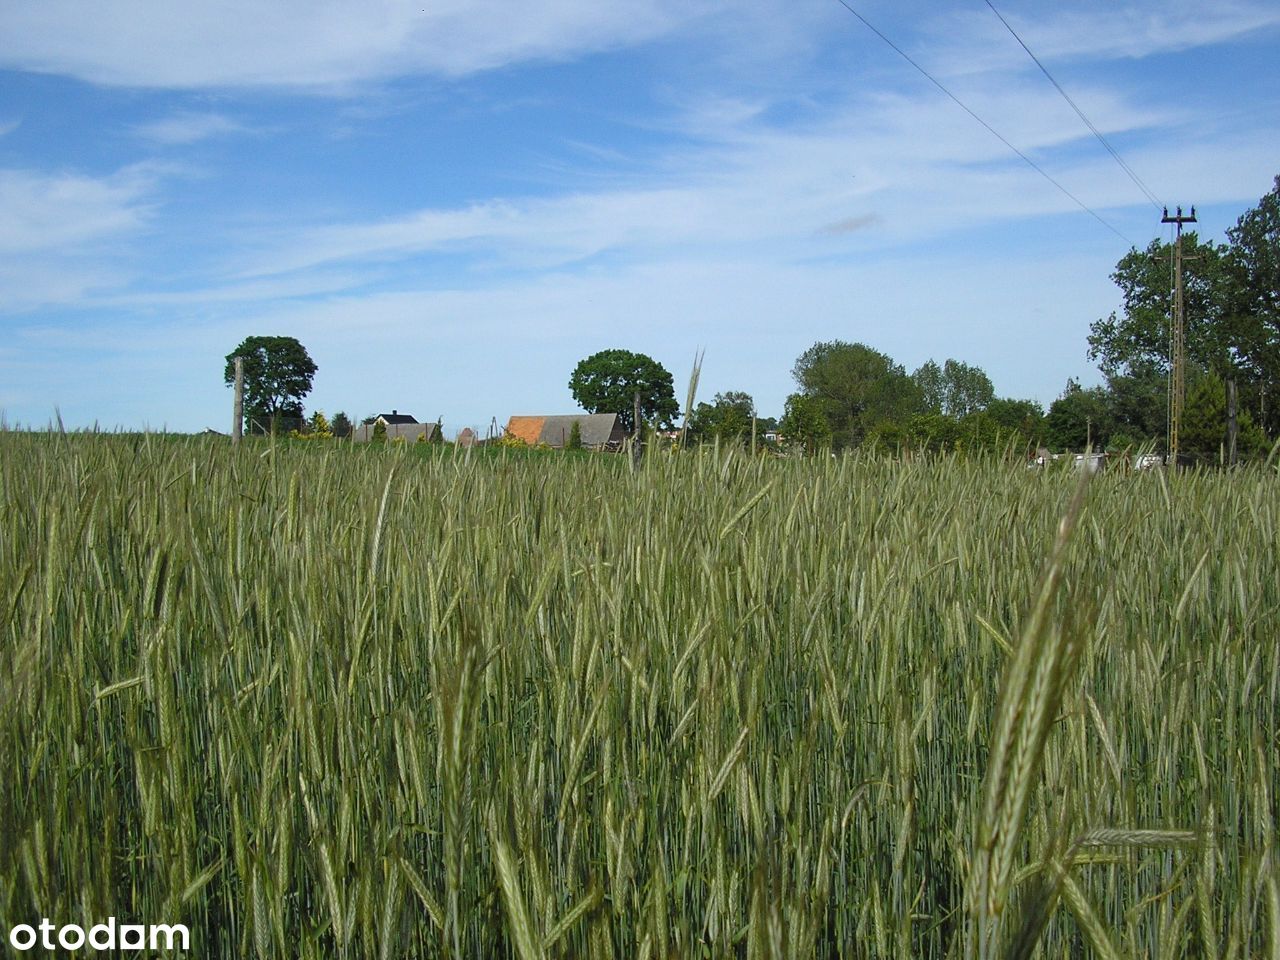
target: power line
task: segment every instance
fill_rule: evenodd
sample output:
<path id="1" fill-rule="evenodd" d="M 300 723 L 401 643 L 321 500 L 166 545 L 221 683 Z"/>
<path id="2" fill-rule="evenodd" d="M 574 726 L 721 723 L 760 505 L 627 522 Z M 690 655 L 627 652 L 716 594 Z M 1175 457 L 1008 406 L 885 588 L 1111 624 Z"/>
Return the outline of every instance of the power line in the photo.
<path id="1" fill-rule="evenodd" d="M 938 80 L 891 40 L 845 0 L 836 0 L 845 8 L 957 105 L 1033 169 L 1082 209 L 1123 241 L 1131 246 L 1137 246 L 1130 239 L 1083 202 L 1027 155 L 1021 151 L 964 103 Z"/>
<path id="2" fill-rule="evenodd" d="M 1070 106 L 1081 120 L 1111 155 L 1134 183 L 1157 209 L 1161 209 L 1163 204 L 1122 157 L 1059 83 L 1049 72 L 1046 67 L 990 0 L 986 0 L 987 5 Z"/>

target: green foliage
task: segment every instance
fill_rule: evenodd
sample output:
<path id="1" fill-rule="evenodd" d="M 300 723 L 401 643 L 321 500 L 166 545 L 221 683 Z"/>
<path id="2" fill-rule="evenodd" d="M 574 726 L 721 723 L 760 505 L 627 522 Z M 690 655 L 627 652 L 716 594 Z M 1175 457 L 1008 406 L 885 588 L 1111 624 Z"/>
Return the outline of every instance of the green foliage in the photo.
<path id="1" fill-rule="evenodd" d="M 1227 444 L 1226 388 L 1222 378 L 1210 374 L 1197 377 L 1188 389 L 1178 451 L 1199 462 L 1213 464 L 1225 461 Z M 1239 410 L 1237 416 L 1237 457 L 1248 460 L 1267 454 L 1268 444 L 1265 434 L 1258 428 L 1247 410 Z"/>
<path id="2" fill-rule="evenodd" d="M 1105 449 L 1111 433 L 1116 427 L 1107 392 L 1103 387 L 1082 388 L 1076 381 L 1069 381 L 1064 393 L 1052 403 L 1045 419 L 1045 439 L 1050 448 L 1056 451 L 1083 452 L 1088 444 L 1095 450 Z"/>
<path id="3" fill-rule="evenodd" d="M 334 437 L 344 439 L 350 436 L 353 430 L 353 426 L 348 416 L 345 412 L 339 411 L 333 418 L 331 427 Z"/>
<path id="4" fill-rule="evenodd" d="M 798 358 L 793 369 L 793 376 L 800 388 L 800 393 L 814 402 L 829 426 L 831 437 L 837 446 L 848 447 L 857 446 L 872 428 L 885 421 L 902 422 L 922 409 L 921 391 L 903 369 L 886 355 L 863 344 L 833 341 L 816 343 Z"/>
<path id="5" fill-rule="evenodd" d="M 638 473 L 621 457 L 536 456 L 527 451 L 300 444 L 232 451 L 218 439 L 0 434 L 0 770 L 0 922 L 124 917 L 191 924 L 194 954 L 209 960 L 255 957 L 655 957 L 921 958 L 1010 956 L 1017 921 L 1046 906 L 1029 944 L 1045 957 L 1271 956 L 1280 937 L 1274 824 L 1280 718 L 1280 585 L 1273 560 L 1280 515 L 1275 469 L 1097 477 L 1069 545 L 1073 477 L 961 458 L 751 460 L 735 450 L 646 459 Z"/>
<path id="6" fill-rule="evenodd" d="M 498 447 L 514 449 L 526 449 L 532 447 L 516 434 L 504 432 L 495 442 Z"/>
<path id="7" fill-rule="evenodd" d="M 958 419 L 986 408 L 995 399 L 994 388 L 989 378 L 982 369 L 956 360 L 948 359 L 941 368 L 933 359 L 926 362 L 910 376 L 920 394 L 922 409 L 930 413 L 940 413 L 952 418 Z"/>
<path id="8" fill-rule="evenodd" d="M 574 370 L 569 382 L 570 391 L 580 406 L 591 413 L 617 413 L 619 423 L 628 434 L 634 430 L 634 395 L 639 391 L 641 419 L 662 428 L 670 427 L 680 411 L 674 393 L 672 376 L 662 365 L 648 356 L 619 349 L 612 349 L 599 352 L 581 361 Z"/>
<path id="9" fill-rule="evenodd" d="M 330 439 L 334 436 L 331 424 L 325 416 L 322 410 L 316 410 L 309 419 L 306 432 L 311 437 L 317 439 Z"/>
<path id="10" fill-rule="evenodd" d="M 931 358 L 911 374 L 912 379 L 920 392 L 922 408 L 928 413 L 938 414 L 943 413 L 946 399 L 946 385 L 941 367 Z"/>
<path id="11" fill-rule="evenodd" d="M 690 418 L 689 431 L 696 439 L 709 440 L 717 438 L 724 440 L 749 440 L 752 426 L 752 419 L 755 407 L 752 397 L 745 392 L 731 391 L 716 394 L 712 403 L 698 403 Z"/>
<path id="12" fill-rule="evenodd" d="M 1154 239 L 1144 251 L 1133 249 L 1120 260 L 1112 278 L 1122 292 L 1123 312 L 1095 321 L 1090 327 L 1088 355 L 1105 374 L 1144 374 L 1150 370 L 1166 375 L 1169 365 L 1169 332 L 1172 309 L 1171 267 L 1174 247 L 1166 242 Z M 1200 242 L 1194 231 L 1183 234 L 1183 269 L 1188 359 L 1201 366 L 1221 369 L 1228 361 L 1229 349 L 1221 322 L 1221 293 L 1222 263 L 1226 248 L 1218 244 Z"/>
<path id="13" fill-rule="evenodd" d="M 385 443 L 387 439 L 387 425 L 383 420 L 379 419 L 374 422 L 373 429 L 371 437 L 371 441 L 377 443 Z"/>
<path id="14" fill-rule="evenodd" d="M 1108 405 L 1116 430 L 1139 443 L 1155 441 L 1159 449 L 1163 450 L 1166 437 L 1167 419 L 1168 377 L 1151 367 L 1132 366 L 1128 374 L 1115 373 L 1106 377 L 1106 389 Z"/>
<path id="15" fill-rule="evenodd" d="M 1035 442 L 1041 439 L 1044 427 L 1044 411 L 1038 402 L 1030 400 L 1021 400 L 1006 398 L 995 398 L 987 406 L 984 412 L 993 422 L 1003 429 L 1017 434 L 1027 441 Z"/>
<path id="16" fill-rule="evenodd" d="M 581 450 L 583 447 L 580 422 L 575 419 L 572 424 L 566 443 L 566 448 L 570 450 Z"/>
<path id="17" fill-rule="evenodd" d="M 276 336 L 252 336 L 247 338 L 226 357 L 224 381 L 229 386 L 234 384 L 236 356 L 243 357 L 244 381 L 244 405 L 247 428 L 251 433 L 301 428 L 302 409 L 301 401 L 310 391 L 317 367 L 299 341 L 292 337 Z"/>
<path id="18" fill-rule="evenodd" d="M 870 430 L 864 439 L 864 445 L 890 452 L 923 452 L 936 453 L 951 452 L 956 449 L 961 435 L 960 425 L 956 420 L 941 413 L 933 412 L 914 415 L 904 422 L 892 420 L 881 421 Z"/>
<path id="19" fill-rule="evenodd" d="M 801 393 L 788 395 L 785 404 L 784 414 L 779 427 L 788 443 L 810 453 L 830 445 L 832 437 L 832 429 L 821 404 L 817 399 Z"/>
<path id="20" fill-rule="evenodd" d="M 1194 232 L 1183 235 L 1186 341 L 1189 366 L 1238 383 L 1241 405 L 1263 429 L 1280 434 L 1280 256 L 1280 179 L 1276 177 L 1276 186 L 1227 231 L 1229 244 L 1201 243 Z M 1132 250 L 1120 260 L 1113 278 L 1123 293 L 1123 310 L 1093 323 L 1089 333 L 1089 355 L 1109 378 L 1120 376 L 1142 379 L 1167 376 L 1169 364 L 1169 331 L 1172 309 L 1172 244 L 1155 240 L 1144 251 Z M 1151 433 L 1149 424 L 1137 432 Z"/>
<path id="21" fill-rule="evenodd" d="M 1233 363 L 1241 381 L 1254 396 L 1252 406 L 1266 420 L 1259 425 L 1280 435 L 1280 333 L 1280 176 L 1277 176 L 1272 190 L 1260 200 L 1258 205 L 1245 213 L 1227 233 L 1230 242 L 1226 266 L 1229 335 L 1235 348 Z"/>

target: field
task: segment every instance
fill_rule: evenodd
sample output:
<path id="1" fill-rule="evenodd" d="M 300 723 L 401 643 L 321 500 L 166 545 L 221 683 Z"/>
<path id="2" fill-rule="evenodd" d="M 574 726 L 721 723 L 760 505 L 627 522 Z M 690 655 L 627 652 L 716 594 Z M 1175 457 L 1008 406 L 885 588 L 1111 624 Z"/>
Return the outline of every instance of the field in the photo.
<path id="1" fill-rule="evenodd" d="M 723 452 L 652 457 L 634 474 L 622 457 L 482 455 L 263 441 L 233 452 L 219 440 L 6 433 L 0 449 L 0 923 L 186 922 L 198 957 L 1006 957 L 1280 957 L 1280 870 L 1275 833 L 1280 720 L 1280 479 L 1273 464 L 1234 472 L 1099 476 L 1082 489 L 1073 473 L 967 460 L 756 460 Z"/>

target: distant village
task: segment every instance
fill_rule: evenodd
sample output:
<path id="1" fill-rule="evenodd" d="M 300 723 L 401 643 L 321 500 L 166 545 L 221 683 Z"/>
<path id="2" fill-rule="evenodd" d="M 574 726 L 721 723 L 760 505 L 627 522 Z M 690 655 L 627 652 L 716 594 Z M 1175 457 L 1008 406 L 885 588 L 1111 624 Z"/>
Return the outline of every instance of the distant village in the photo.
<path id="1" fill-rule="evenodd" d="M 615 413 L 582 414 L 540 416 L 511 416 L 503 429 L 493 425 L 487 435 L 481 437 L 469 426 L 458 432 L 454 442 L 462 446 L 481 446 L 508 438 L 528 446 L 541 446 L 557 449 L 567 448 L 577 429 L 577 446 L 592 450 L 618 450 L 627 437 Z M 389 413 L 381 413 L 367 419 L 351 431 L 351 438 L 356 442 L 370 442 L 376 440 L 411 442 L 437 442 L 443 440 L 443 427 L 441 421 L 421 422 L 414 415 L 394 409 Z"/>

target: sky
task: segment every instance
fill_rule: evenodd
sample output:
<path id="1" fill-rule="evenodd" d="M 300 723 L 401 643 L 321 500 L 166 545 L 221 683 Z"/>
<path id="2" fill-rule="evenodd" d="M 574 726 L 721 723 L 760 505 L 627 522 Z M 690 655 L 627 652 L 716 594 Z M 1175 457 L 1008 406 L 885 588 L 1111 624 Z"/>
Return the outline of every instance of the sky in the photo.
<path id="1" fill-rule="evenodd" d="M 984 0 L 848 0 L 848 4 L 1057 184 L 1036 171 L 836 0 L 413 0 L 6 0 L 0 7 L 0 414 L 7 425 L 230 431 L 232 397 L 223 380 L 225 358 L 248 335 L 296 336 L 319 367 L 305 408 L 361 418 L 392 409 L 482 432 L 512 415 L 574 412 L 567 381 L 579 360 L 609 347 L 648 353 L 671 371 L 681 402 L 696 351 L 706 351 L 698 397 L 736 389 L 752 394 L 761 416 L 781 415 L 796 358 L 816 341 L 866 342 L 907 368 L 952 358 L 983 367 L 1000 395 L 1051 403 L 1070 377 L 1098 382 L 1086 352 L 1089 325 L 1121 305 L 1110 274 L 1128 249 L 1170 236 L 1157 207 L 1103 147 Z M 1161 204 L 1197 207 L 1199 235 L 1218 239 L 1271 188 L 1280 165 L 1280 5 L 1273 0 L 1077 0 L 1070 3 L 992 0 L 1002 16 Z"/>

